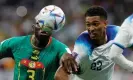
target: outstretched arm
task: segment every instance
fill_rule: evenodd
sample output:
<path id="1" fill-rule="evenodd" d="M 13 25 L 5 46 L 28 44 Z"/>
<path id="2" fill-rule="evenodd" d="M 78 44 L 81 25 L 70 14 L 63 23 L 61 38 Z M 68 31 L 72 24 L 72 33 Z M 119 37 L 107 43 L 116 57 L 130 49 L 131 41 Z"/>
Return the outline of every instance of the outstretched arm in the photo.
<path id="1" fill-rule="evenodd" d="M 110 56 L 113 61 L 121 67 L 131 72 L 133 72 L 133 62 L 127 59 L 122 55 L 123 49 L 122 49 L 115 45 L 113 45 L 111 49 L 111 56 Z"/>
<path id="2" fill-rule="evenodd" d="M 69 72 L 68 74 L 63 66 L 60 66 L 57 71 L 56 70 L 55 77 L 54 76 L 55 80 L 69 80 Z"/>
<path id="3" fill-rule="evenodd" d="M 121 67 L 131 72 L 133 72 L 133 62 L 127 59 L 122 55 L 124 48 L 126 48 L 130 45 L 131 39 L 132 38 L 129 32 L 124 30 L 121 30 L 116 37 L 114 41 L 115 41 L 111 48 L 109 56 L 113 61 Z"/>
<path id="4" fill-rule="evenodd" d="M 0 43 L 0 59 L 6 57 L 13 57 L 10 46 L 13 46 L 11 45 L 10 45 L 9 41 L 10 43 L 10 39 L 6 39 L 8 40 L 5 40 L 1 42 Z"/>

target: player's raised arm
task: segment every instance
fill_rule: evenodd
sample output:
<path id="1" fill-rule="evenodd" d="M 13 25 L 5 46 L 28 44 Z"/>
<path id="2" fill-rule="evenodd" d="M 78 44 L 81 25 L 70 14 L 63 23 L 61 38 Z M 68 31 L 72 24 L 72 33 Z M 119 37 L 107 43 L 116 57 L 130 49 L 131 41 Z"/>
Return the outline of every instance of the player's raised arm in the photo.
<path id="1" fill-rule="evenodd" d="M 0 59 L 6 57 L 13 57 L 11 50 L 11 47 L 9 47 L 13 45 L 11 43 L 10 45 L 10 40 L 12 39 L 8 39 L 6 40 L 5 40 L 1 42 L 0 43 Z"/>
<path id="2" fill-rule="evenodd" d="M 131 31 L 133 26 L 129 23 L 126 21 L 129 21 L 128 18 L 127 18 L 122 25 L 119 32 L 116 37 L 114 41 L 114 43 L 111 48 L 110 52 L 110 56 L 113 61 L 121 67 L 131 72 L 133 72 L 133 62 L 128 60 L 129 59 L 127 59 L 121 54 L 123 53 L 123 49 L 129 47 L 131 45 L 132 35 Z"/>

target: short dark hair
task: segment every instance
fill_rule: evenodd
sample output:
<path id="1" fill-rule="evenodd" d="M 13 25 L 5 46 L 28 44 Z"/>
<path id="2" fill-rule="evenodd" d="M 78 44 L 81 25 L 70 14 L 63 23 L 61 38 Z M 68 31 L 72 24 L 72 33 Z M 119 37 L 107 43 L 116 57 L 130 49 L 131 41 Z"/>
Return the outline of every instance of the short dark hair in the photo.
<path id="1" fill-rule="evenodd" d="M 85 17 L 88 16 L 101 16 L 99 17 L 103 18 L 107 20 L 107 13 L 105 9 L 103 7 L 99 6 L 92 6 L 86 11 L 85 16 Z"/>

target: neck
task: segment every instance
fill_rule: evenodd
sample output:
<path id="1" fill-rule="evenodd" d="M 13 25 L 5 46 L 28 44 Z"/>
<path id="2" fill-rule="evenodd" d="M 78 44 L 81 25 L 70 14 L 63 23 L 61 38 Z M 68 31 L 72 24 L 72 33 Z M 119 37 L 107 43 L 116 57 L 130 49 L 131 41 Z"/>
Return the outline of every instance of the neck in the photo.
<path id="1" fill-rule="evenodd" d="M 105 44 L 107 41 L 107 35 L 106 34 L 102 34 L 104 35 L 102 36 L 98 39 L 97 40 L 93 40 L 93 41 L 95 45 L 95 46 L 99 46 Z"/>
<path id="2" fill-rule="evenodd" d="M 107 41 L 107 35 L 105 33 L 105 36 L 101 37 L 100 41 L 99 39 L 99 44 L 101 44 L 101 45 L 106 43 Z"/>
<path id="3" fill-rule="evenodd" d="M 43 40 L 39 40 L 34 36 L 36 35 L 32 35 L 31 39 L 31 43 L 34 48 L 38 49 L 42 49 L 48 46 L 50 42 L 50 40 L 51 39 L 47 38 Z"/>

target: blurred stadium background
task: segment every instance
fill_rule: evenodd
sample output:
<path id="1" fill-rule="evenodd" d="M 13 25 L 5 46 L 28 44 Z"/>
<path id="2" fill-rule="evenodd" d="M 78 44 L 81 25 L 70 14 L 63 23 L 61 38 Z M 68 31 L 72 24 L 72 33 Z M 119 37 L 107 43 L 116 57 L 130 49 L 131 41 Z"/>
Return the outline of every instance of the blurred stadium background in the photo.
<path id="1" fill-rule="evenodd" d="M 31 27 L 34 22 L 34 18 L 43 7 L 47 5 L 53 4 L 58 6 L 61 7 L 66 15 L 66 23 L 64 28 L 55 34 L 53 36 L 69 46 L 71 50 L 73 49 L 73 45 L 75 40 L 80 33 L 85 30 L 84 21 L 84 13 L 89 6 L 94 5 L 98 5 L 102 6 L 106 9 L 108 13 L 108 17 L 109 23 L 110 24 L 120 25 L 126 17 L 132 13 L 133 11 L 132 6 L 133 8 L 133 0 L 0 0 L 0 41 L 1 41 L 10 37 L 17 36 L 25 35 L 31 33 Z M 0 60 L 0 80 L 12 80 L 13 78 L 13 69 L 14 63 L 12 59 L 8 58 Z M 113 76 L 113 80 L 133 80 L 133 74 L 129 73 L 118 66 L 116 64 L 115 68 L 115 71 Z M 125 50 L 124 55 L 129 59 L 133 61 L 133 52 L 129 50 Z"/>

